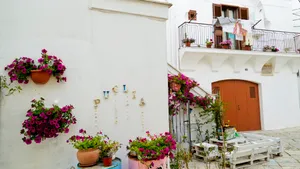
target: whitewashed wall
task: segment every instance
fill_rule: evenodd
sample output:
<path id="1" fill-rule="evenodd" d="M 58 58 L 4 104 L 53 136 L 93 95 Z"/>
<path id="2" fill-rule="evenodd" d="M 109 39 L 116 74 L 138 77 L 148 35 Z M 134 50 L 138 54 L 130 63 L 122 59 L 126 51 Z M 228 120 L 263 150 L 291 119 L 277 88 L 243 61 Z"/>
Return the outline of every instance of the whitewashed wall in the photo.
<path id="1" fill-rule="evenodd" d="M 13 169 L 51 169 L 55 168 L 66 169 L 77 163 L 75 151 L 71 145 L 66 145 L 66 139 L 77 132 L 79 128 L 84 128 L 91 134 L 96 132 L 94 117 L 93 99 L 101 98 L 98 115 L 98 127 L 112 138 L 121 142 L 124 146 L 117 154 L 123 161 L 123 168 L 127 169 L 126 146 L 129 139 L 144 135 L 145 131 L 148 130 L 154 133 L 168 131 L 167 74 L 166 56 L 167 52 L 166 37 L 166 22 L 169 5 L 147 2 L 112 0 L 108 1 L 100 0 L 95 1 L 69 0 L 61 1 L 57 0 L 47 1 L 30 0 L 26 1 L 18 0 L 0 1 L 0 62 L 1 74 L 5 74 L 3 68 L 17 57 L 26 56 L 36 59 L 40 56 L 40 50 L 45 47 L 51 54 L 60 57 L 67 67 L 66 75 L 69 80 L 64 84 L 57 84 L 53 77 L 46 85 L 39 86 L 30 81 L 29 85 L 24 85 L 21 93 L 9 97 L 5 97 L 1 100 L 0 119 L 0 168 Z M 46 99 L 46 104 L 51 105 L 58 99 L 60 105 L 73 104 L 75 108 L 74 113 L 78 120 L 77 124 L 72 126 L 69 134 L 61 134 L 58 138 L 45 141 L 38 145 L 25 145 L 22 141 L 19 132 L 26 112 L 30 107 L 30 101 L 41 96 Z M 121 92 L 116 97 L 111 94 L 109 100 L 103 100 L 103 90 L 110 90 L 115 85 L 119 85 L 120 89 L 122 84 L 127 84 L 129 90 L 137 90 L 137 100 L 129 99 L 128 118 L 126 112 L 126 99 L 125 94 Z M 115 126 L 113 98 L 116 98 L 119 122 Z M 145 130 L 142 132 L 141 117 L 141 112 L 145 113 Z M 143 97 L 147 105 L 143 108 L 139 107 L 139 100 Z"/>
<path id="2" fill-rule="evenodd" d="M 183 72 L 189 76 L 195 78 L 195 80 L 201 84 L 202 88 L 203 88 L 211 93 L 211 83 L 216 81 L 230 79 L 238 79 L 251 81 L 259 84 L 260 106 L 260 110 L 262 126 L 262 130 L 270 130 L 283 128 L 290 127 L 299 126 L 300 113 L 299 106 L 298 84 L 298 80 L 296 74 L 293 74 L 288 66 L 284 66 L 279 73 L 275 73 L 274 76 L 261 76 L 260 73 L 255 73 L 250 63 L 245 65 L 240 73 L 233 73 L 233 69 L 229 64 L 225 62 L 219 70 L 219 72 L 212 72 L 210 67 L 208 63 L 202 62 L 197 67 L 196 71 L 192 72 Z M 248 71 L 245 70 L 247 67 Z"/>
<path id="3" fill-rule="evenodd" d="M 294 27 L 292 12 L 293 6 L 296 2 L 292 2 L 295 0 L 183 0 L 169 0 L 173 5 L 170 9 L 170 18 L 168 21 L 168 27 L 171 29 L 168 29 L 168 44 L 170 47 L 168 55 L 168 62 L 177 68 L 178 68 L 178 26 L 184 22 L 188 22 L 188 10 L 197 10 L 197 22 L 211 24 L 212 22 L 213 14 L 212 3 L 225 4 L 238 6 L 245 7 L 249 8 L 249 15 L 250 19 L 255 23 L 261 19 L 263 20 L 260 23 L 256 25 L 256 28 L 269 29 L 275 30 L 290 31 L 297 31 Z M 300 27 L 298 30 L 300 33 Z"/>

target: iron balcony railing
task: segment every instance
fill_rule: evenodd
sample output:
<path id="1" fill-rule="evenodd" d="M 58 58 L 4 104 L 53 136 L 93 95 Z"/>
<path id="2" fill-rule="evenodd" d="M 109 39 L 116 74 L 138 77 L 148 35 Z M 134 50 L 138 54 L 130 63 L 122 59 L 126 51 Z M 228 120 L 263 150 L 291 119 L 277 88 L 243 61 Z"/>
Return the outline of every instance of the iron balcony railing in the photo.
<path id="1" fill-rule="evenodd" d="M 263 51 L 264 46 L 274 46 L 279 49 L 279 52 L 295 53 L 299 53 L 298 49 L 300 49 L 300 33 L 296 32 L 290 32 L 271 30 L 264 29 L 260 29 L 252 28 L 252 36 L 251 45 L 253 51 Z M 185 22 L 178 27 L 179 39 L 179 48 L 184 47 L 184 43 L 181 41 L 186 37 L 195 39 L 194 45 L 201 47 L 205 47 L 207 43 L 205 43 L 207 39 L 212 39 L 215 43 L 219 43 L 223 40 L 219 36 L 215 36 L 214 32 L 215 30 L 213 25 L 211 24 L 197 23 L 193 23 Z"/>

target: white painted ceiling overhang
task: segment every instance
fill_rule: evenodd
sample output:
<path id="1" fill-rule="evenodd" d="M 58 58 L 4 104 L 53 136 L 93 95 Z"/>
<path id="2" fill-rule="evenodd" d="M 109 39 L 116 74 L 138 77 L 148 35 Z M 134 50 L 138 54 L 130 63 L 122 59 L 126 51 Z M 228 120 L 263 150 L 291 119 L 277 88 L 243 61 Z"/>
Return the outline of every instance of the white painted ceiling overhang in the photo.
<path id="1" fill-rule="evenodd" d="M 260 73 L 264 64 L 271 62 L 273 66 L 275 74 L 276 73 L 280 72 L 281 68 L 287 64 L 291 69 L 293 73 L 297 73 L 300 68 L 300 54 L 292 53 L 267 52 L 251 51 L 236 50 L 220 49 L 216 49 L 191 47 L 189 48 L 183 48 L 179 50 L 180 68 L 182 70 L 191 71 L 195 71 L 199 63 L 204 59 L 208 60 L 208 62 L 213 70 L 211 71 L 217 72 L 222 66 L 225 61 L 229 61 L 229 62 L 233 68 L 234 72 L 240 72 L 241 70 L 248 61 L 251 61 L 253 67 L 256 73 Z"/>

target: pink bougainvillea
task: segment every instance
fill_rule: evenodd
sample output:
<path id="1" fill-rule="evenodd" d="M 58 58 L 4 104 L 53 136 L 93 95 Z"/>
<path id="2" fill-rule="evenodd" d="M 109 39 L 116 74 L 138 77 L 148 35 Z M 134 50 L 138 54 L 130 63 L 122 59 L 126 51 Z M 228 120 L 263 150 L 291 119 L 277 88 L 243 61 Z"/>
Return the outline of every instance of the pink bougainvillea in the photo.
<path id="1" fill-rule="evenodd" d="M 68 105 L 61 107 L 54 105 L 50 108 L 46 108 L 44 104 L 44 99 L 40 97 L 40 100 L 34 100 L 30 101 L 32 102 L 31 109 L 28 110 L 26 115 L 27 119 L 22 123 L 22 129 L 20 133 L 25 136 L 21 139 L 27 144 L 31 144 L 33 141 L 37 143 L 41 143 L 41 141 L 48 138 L 52 138 L 57 137 L 59 133 L 69 133 L 69 126 L 76 123 L 76 118 L 73 116 L 72 111 L 75 108 L 71 105 Z"/>

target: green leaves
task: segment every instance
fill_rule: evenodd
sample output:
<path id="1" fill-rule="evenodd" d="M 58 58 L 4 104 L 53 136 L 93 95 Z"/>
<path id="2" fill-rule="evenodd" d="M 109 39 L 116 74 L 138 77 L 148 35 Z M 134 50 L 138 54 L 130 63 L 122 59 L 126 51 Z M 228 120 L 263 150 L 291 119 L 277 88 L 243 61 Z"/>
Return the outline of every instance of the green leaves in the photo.
<path id="1" fill-rule="evenodd" d="M 0 76 L 0 90 L 5 89 L 7 90 L 7 94 L 5 94 L 5 96 L 9 96 L 15 93 L 15 92 L 19 92 L 20 93 L 22 89 L 20 86 L 15 86 L 11 87 L 11 83 L 8 83 L 7 81 L 7 77 L 5 76 Z"/>

